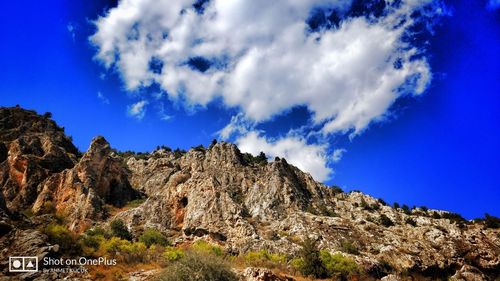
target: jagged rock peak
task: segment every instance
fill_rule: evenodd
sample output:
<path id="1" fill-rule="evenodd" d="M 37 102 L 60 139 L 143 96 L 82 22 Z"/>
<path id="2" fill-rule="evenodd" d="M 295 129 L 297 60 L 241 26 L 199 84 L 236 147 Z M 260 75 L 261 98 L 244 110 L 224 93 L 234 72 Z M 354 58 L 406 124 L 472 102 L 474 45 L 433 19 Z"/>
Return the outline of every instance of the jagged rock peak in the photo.
<path id="1" fill-rule="evenodd" d="M 79 153 L 77 148 L 72 144 L 71 139 L 64 134 L 64 129 L 60 128 L 51 118 L 51 114 L 39 115 L 35 112 L 16 107 L 10 108 L 0 107 L 0 188 L 8 208 L 14 211 L 29 208 L 36 199 L 39 191 L 38 187 L 49 175 L 71 168 L 76 164 Z"/>
<path id="2" fill-rule="evenodd" d="M 0 107 L 0 141 L 5 142 L 10 142 L 24 136 L 49 136 L 53 143 L 63 148 L 68 152 L 77 155 L 79 150 L 72 144 L 70 137 L 65 135 L 63 127 L 59 127 L 51 118 L 51 113 L 45 113 L 43 116 L 36 113 L 35 111 L 23 109 L 19 107 Z"/>

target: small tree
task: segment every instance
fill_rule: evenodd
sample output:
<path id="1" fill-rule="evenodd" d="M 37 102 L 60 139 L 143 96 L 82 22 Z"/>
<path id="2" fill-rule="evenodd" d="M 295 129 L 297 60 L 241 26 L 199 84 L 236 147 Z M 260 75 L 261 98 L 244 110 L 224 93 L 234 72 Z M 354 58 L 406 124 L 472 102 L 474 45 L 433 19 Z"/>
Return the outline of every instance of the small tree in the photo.
<path id="1" fill-rule="evenodd" d="M 113 236 L 119 237 L 119 238 L 127 240 L 132 240 L 132 234 L 131 234 L 123 221 L 119 219 L 115 219 L 117 220 L 113 220 L 110 224 L 110 226 Z"/>
<path id="2" fill-rule="evenodd" d="M 259 155 L 256 158 L 256 162 L 260 164 L 267 164 L 267 157 L 265 153 L 261 151 Z"/>
<path id="3" fill-rule="evenodd" d="M 215 139 L 213 139 L 209 147 L 209 149 L 213 148 L 217 143 L 217 140 Z"/>
<path id="4" fill-rule="evenodd" d="M 384 226 L 387 227 L 393 226 L 394 224 L 394 222 L 388 217 L 384 214 L 382 214 L 379 219 L 380 223 Z"/>
<path id="5" fill-rule="evenodd" d="M 486 212 L 484 222 L 485 220 L 485 226 L 488 228 L 500 228 L 500 218 L 493 216 L 489 215 Z"/>
<path id="6" fill-rule="evenodd" d="M 399 209 L 400 207 L 399 203 L 395 202 L 393 204 L 394 209 Z"/>
<path id="7" fill-rule="evenodd" d="M 332 185 L 331 188 L 335 194 L 343 193 L 344 192 L 341 187 L 340 187 L 336 185 Z"/>
<path id="8" fill-rule="evenodd" d="M 169 243 L 166 237 L 162 233 L 155 229 L 146 229 L 143 234 L 139 237 L 139 241 L 143 243 L 148 247 L 152 246 L 153 245 L 167 246 L 170 244 Z"/>
<path id="9" fill-rule="evenodd" d="M 307 237 L 302 244 L 302 248 L 300 252 L 300 257 L 302 261 L 299 271 L 305 276 L 312 276 L 316 278 L 324 278 L 328 276 L 327 271 L 320 257 L 320 251 L 317 249 L 316 242 L 311 239 Z"/>
<path id="10" fill-rule="evenodd" d="M 405 222 L 410 225 L 414 227 L 418 225 L 417 224 L 415 220 L 409 217 L 407 218 L 406 218 Z"/>

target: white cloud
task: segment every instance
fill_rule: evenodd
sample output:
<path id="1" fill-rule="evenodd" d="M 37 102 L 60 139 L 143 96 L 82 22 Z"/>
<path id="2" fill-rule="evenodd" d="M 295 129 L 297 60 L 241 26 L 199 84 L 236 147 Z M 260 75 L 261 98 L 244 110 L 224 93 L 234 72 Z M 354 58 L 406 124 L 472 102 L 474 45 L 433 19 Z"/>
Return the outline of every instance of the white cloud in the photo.
<path id="1" fill-rule="evenodd" d="M 108 68 L 117 67 L 129 91 L 157 82 L 171 99 L 184 101 L 188 106 L 199 105 L 203 106 L 220 97 L 226 106 L 239 108 L 241 112 L 219 133 L 223 138 L 249 136 L 247 124 L 253 125 L 266 121 L 296 106 L 305 106 L 312 114 L 312 125 L 325 136 L 349 132 L 353 135 L 361 133 L 371 122 L 383 119 L 393 102 L 403 95 L 420 95 L 427 89 L 432 77 L 426 58 L 418 55 L 421 51 L 402 39 L 417 19 L 411 16 L 414 12 L 439 0 L 407 0 L 398 5 L 388 5 L 382 17 L 347 17 L 335 28 L 308 32 L 306 21 L 312 9 L 319 6 L 337 10 L 341 15 L 349 9 L 352 0 L 253 0 L 211 0 L 206 4 L 204 14 L 197 13 L 193 7 L 194 0 L 122 0 L 117 7 L 95 21 L 97 31 L 90 39 L 98 50 L 96 56 Z M 206 70 L 202 71 L 195 70 L 187 64 L 191 58 L 205 57 Z M 432 16 L 443 14 L 442 7 L 436 4 L 420 14 Z M 323 166 L 318 173 L 323 179 L 328 168 Z M 156 62 L 157 70 L 150 67 L 152 61 Z M 210 66 L 210 61 L 216 61 L 218 66 Z"/>
<path id="2" fill-rule="evenodd" d="M 414 20 L 409 15 L 432 0 L 406 1 L 397 8 L 388 8 L 388 15 L 375 21 L 362 17 L 344 20 L 338 29 L 323 30 L 307 34 L 305 21 L 313 7 L 327 4 L 342 11 L 351 3 L 347 0 L 337 1 L 314 0 L 304 1 L 279 0 L 233 1 L 213 0 L 208 3 L 204 14 L 198 14 L 192 7 L 193 1 L 181 0 L 124 0 L 107 14 L 96 21 L 97 31 L 90 39 L 99 49 L 97 57 L 109 67 L 115 64 L 121 73 L 129 91 L 157 81 L 174 99 L 183 94 L 189 103 L 205 105 L 220 95 L 227 105 L 241 108 L 246 118 L 260 122 L 296 105 L 306 105 L 313 114 L 315 123 L 327 122 L 322 130 L 327 134 L 352 129 L 359 133 L 375 119 L 382 117 L 392 103 L 403 93 L 397 90 L 410 79 L 415 78 L 410 94 L 419 95 L 425 90 L 431 78 L 429 67 L 425 58 L 411 59 L 418 51 L 400 39 Z M 200 56 L 210 59 L 224 57 L 227 61 L 227 67 L 222 69 L 210 68 L 204 72 L 191 69 L 186 63 L 191 58 Z M 154 58 L 164 64 L 161 73 L 149 70 L 149 62 Z M 393 64 L 397 61 L 402 62 L 401 67 L 396 69 Z M 435 13 L 442 13 L 437 7 Z"/>
<path id="3" fill-rule="evenodd" d="M 109 104 L 110 102 L 108 98 L 100 91 L 98 91 L 97 94 L 98 99 L 104 104 Z"/>
<path id="4" fill-rule="evenodd" d="M 327 145 L 307 144 L 304 139 L 296 136 L 289 136 L 277 139 L 278 140 L 270 140 L 260 135 L 256 131 L 251 131 L 237 139 L 236 143 L 242 152 L 247 152 L 257 156 L 262 151 L 269 157 L 283 157 L 290 163 L 296 166 L 302 170 L 310 173 L 316 180 L 323 181 L 329 179 L 332 174 L 333 170 L 327 166 L 330 159 L 327 155 Z"/>
<path id="5" fill-rule="evenodd" d="M 142 120 L 144 117 L 146 113 L 146 105 L 149 103 L 145 100 L 142 100 L 140 101 L 129 106 L 128 105 L 127 111 L 128 115 L 135 118 L 139 120 Z"/>
<path id="6" fill-rule="evenodd" d="M 347 150 L 345 149 L 338 149 L 334 150 L 334 152 L 332 156 L 332 162 L 336 162 L 340 161 L 343 155 Z"/>
<path id="7" fill-rule="evenodd" d="M 230 123 L 226 125 L 223 129 L 216 133 L 224 140 L 228 139 L 232 136 L 236 134 L 237 135 L 241 135 L 246 133 L 254 126 L 247 120 L 246 120 L 242 114 L 238 114 L 234 116 L 231 119 Z"/>

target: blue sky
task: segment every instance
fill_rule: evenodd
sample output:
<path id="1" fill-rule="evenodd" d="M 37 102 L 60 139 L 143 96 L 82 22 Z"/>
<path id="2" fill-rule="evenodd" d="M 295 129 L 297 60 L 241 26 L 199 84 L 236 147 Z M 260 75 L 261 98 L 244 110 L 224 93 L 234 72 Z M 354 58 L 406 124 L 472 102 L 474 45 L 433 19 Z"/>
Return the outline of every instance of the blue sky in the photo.
<path id="1" fill-rule="evenodd" d="M 118 4 L 113 1 L 86 1 L 79 3 L 60 1 L 4 4 L 4 15 L 0 20 L 0 57 L 1 61 L 0 106 L 19 105 L 42 112 L 50 111 L 83 152 L 94 135 L 103 135 L 119 150 L 149 151 L 160 145 L 187 148 L 222 138 L 238 143 L 243 150 L 253 152 L 264 150 L 270 156 L 284 156 L 326 183 L 342 186 L 346 190 L 357 189 L 387 201 L 454 211 L 470 218 L 481 216 L 486 212 L 500 216 L 500 186 L 498 173 L 500 166 L 500 35 L 500 10 L 495 1 L 445 1 L 443 6 L 436 1 L 425 0 L 425 8 L 415 7 L 412 14 L 398 14 L 400 6 L 377 8 L 376 1 L 355 1 L 372 5 L 370 9 L 352 6 L 351 0 L 339 1 L 312 1 L 314 5 L 293 6 L 286 1 L 275 2 L 288 7 L 265 7 L 270 14 L 261 13 L 262 6 L 243 7 L 205 4 L 205 10 L 187 9 L 181 17 L 173 4 L 152 7 L 149 1 L 135 1 L 136 22 L 123 20 L 119 5 L 114 19 L 107 11 Z M 264 28 L 246 29 L 248 19 L 263 23 Z M 203 17 L 215 11 L 224 19 L 214 22 Z M 161 11 L 161 15 L 173 15 L 154 22 L 159 17 L 150 11 Z M 401 16 L 407 21 L 389 30 Z M 177 16 L 185 21 L 169 22 Z M 292 11 L 288 14 L 275 13 L 283 10 Z M 147 36 L 154 38 L 143 44 Z"/>

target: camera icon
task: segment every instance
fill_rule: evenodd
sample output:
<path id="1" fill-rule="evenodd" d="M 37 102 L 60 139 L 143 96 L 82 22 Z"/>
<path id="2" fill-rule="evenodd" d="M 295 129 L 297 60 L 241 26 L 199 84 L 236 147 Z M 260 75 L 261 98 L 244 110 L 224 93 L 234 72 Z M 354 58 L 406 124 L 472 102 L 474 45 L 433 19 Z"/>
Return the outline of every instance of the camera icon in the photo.
<path id="1" fill-rule="evenodd" d="M 20 256 L 18 257 L 9 257 L 9 272 L 37 272 L 38 270 L 38 257 L 34 256 Z"/>

